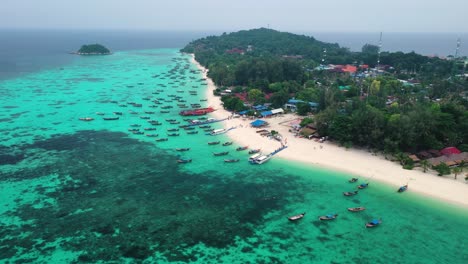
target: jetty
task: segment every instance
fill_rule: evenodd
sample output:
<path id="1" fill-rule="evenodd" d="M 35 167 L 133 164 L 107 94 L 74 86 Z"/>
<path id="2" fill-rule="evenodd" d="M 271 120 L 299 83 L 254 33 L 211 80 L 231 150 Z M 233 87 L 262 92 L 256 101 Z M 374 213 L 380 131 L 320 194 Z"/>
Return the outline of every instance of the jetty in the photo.
<path id="1" fill-rule="evenodd" d="M 270 153 L 266 155 L 262 155 L 258 153 L 254 155 L 249 158 L 249 162 L 252 164 L 260 165 L 266 162 L 272 158 L 275 155 L 289 146 L 285 145 L 282 145 L 281 147 Z"/>
<path id="2" fill-rule="evenodd" d="M 188 126 L 197 126 L 209 124 L 213 123 L 220 122 L 227 120 L 227 118 L 221 119 L 208 118 L 208 119 L 203 121 L 199 120 L 193 120 L 189 122 Z"/>
<path id="3" fill-rule="evenodd" d="M 207 133 L 207 135 L 211 135 L 213 136 L 222 134 L 226 133 L 231 130 L 235 129 L 237 127 L 230 127 L 232 128 L 224 129 L 225 128 L 221 129 L 216 129 L 209 133 Z"/>

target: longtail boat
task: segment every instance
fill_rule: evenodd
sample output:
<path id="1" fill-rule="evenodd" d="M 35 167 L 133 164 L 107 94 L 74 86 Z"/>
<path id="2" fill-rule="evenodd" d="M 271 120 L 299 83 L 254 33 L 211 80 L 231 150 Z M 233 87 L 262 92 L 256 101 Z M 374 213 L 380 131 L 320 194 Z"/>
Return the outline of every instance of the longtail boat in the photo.
<path id="1" fill-rule="evenodd" d="M 327 220 L 332 220 L 337 219 L 335 218 L 339 215 L 337 214 L 329 214 L 327 215 L 318 217 L 320 218 L 318 219 L 323 221 Z"/>
<path id="2" fill-rule="evenodd" d="M 363 211 L 367 208 L 363 207 L 354 207 L 350 208 L 347 208 L 347 210 L 351 212 L 356 212 Z"/>
<path id="3" fill-rule="evenodd" d="M 240 147 L 236 148 L 236 151 L 242 151 L 248 149 L 248 146 L 243 146 L 245 147 Z"/>
<path id="4" fill-rule="evenodd" d="M 360 184 L 357 188 L 362 189 L 364 189 L 368 187 L 369 183 L 362 183 L 364 184 Z"/>
<path id="5" fill-rule="evenodd" d="M 187 151 L 191 149 L 189 148 L 177 148 L 174 150 L 179 151 Z"/>
<path id="6" fill-rule="evenodd" d="M 229 163 L 233 163 L 238 162 L 241 160 L 239 159 L 225 159 L 224 162 Z"/>
<path id="7" fill-rule="evenodd" d="M 405 186 L 402 186 L 396 191 L 400 193 L 402 192 L 404 192 L 408 189 L 408 185 L 403 185 Z"/>
<path id="8" fill-rule="evenodd" d="M 302 219 L 305 215 L 306 214 L 304 211 L 304 213 L 288 217 L 288 220 L 291 221 L 296 221 Z"/>
<path id="9" fill-rule="evenodd" d="M 84 121 L 92 121 L 95 119 L 91 117 L 81 117 L 83 118 L 79 118 L 79 120 Z"/>
<path id="10" fill-rule="evenodd" d="M 365 224 L 366 228 L 372 228 L 377 226 L 381 224 L 382 223 L 381 219 L 374 219 L 369 222 Z"/>
<path id="11" fill-rule="evenodd" d="M 225 152 L 213 153 L 214 156 L 223 156 L 228 154 L 230 152 L 226 151 Z"/>
<path id="12" fill-rule="evenodd" d="M 262 150 L 260 149 L 254 149 L 252 150 L 251 150 L 247 153 L 252 154 L 258 153 Z"/>
<path id="13" fill-rule="evenodd" d="M 358 191 L 353 191 L 355 192 L 343 192 L 343 195 L 346 196 L 352 196 L 358 194 Z"/>
<path id="14" fill-rule="evenodd" d="M 109 121 L 112 120 L 119 120 L 119 117 L 103 117 L 103 120 Z"/>

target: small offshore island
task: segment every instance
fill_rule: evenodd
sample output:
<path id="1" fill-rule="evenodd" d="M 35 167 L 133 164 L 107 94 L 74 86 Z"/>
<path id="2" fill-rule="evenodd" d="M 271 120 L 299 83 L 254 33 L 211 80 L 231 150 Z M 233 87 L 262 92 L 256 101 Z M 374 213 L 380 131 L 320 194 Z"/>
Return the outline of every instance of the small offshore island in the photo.
<path id="1" fill-rule="evenodd" d="M 108 55 L 112 54 L 110 50 L 104 46 L 100 44 L 90 44 L 88 45 L 82 45 L 80 49 L 76 52 L 73 54 L 82 55 Z"/>

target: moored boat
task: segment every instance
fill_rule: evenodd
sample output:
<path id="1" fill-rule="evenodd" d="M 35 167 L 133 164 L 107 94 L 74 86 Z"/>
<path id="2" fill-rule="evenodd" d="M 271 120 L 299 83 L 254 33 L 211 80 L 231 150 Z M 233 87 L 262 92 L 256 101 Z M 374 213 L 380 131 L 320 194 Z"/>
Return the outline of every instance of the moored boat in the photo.
<path id="1" fill-rule="evenodd" d="M 112 120 L 117 120 L 120 118 L 118 117 L 103 117 L 103 120 L 109 121 Z"/>
<path id="2" fill-rule="evenodd" d="M 224 146 L 228 146 L 233 144 L 233 142 L 231 141 L 229 142 L 225 142 L 221 145 Z"/>
<path id="3" fill-rule="evenodd" d="M 350 207 L 352 208 L 347 208 L 347 210 L 351 212 L 356 212 L 363 211 L 367 208 L 363 207 Z"/>
<path id="4" fill-rule="evenodd" d="M 236 148 L 236 151 L 242 151 L 248 149 L 248 146 L 243 146 L 245 147 L 240 147 Z"/>
<path id="5" fill-rule="evenodd" d="M 358 178 L 353 178 L 348 181 L 351 183 L 353 183 L 358 181 Z"/>
<path id="6" fill-rule="evenodd" d="M 266 162 L 272 158 L 274 156 L 270 155 L 260 155 L 260 156 L 252 160 L 248 160 L 250 161 L 250 163 L 258 165 L 262 164 Z"/>
<path id="7" fill-rule="evenodd" d="M 288 217 L 288 220 L 291 221 L 296 221 L 303 218 L 304 217 L 306 213 L 304 211 L 304 213 Z"/>
<path id="8" fill-rule="evenodd" d="M 179 136 L 179 133 L 169 133 L 171 134 L 167 134 L 167 136 L 173 136 L 171 137 Z"/>
<path id="9" fill-rule="evenodd" d="M 252 150 L 251 150 L 247 153 L 249 154 L 253 154 L 258 153 L 262 150 L 260 149 L 254 149 Z"/>
<path id="10" fill-rule="evenodd" d="M 228 154 L 230 152 L 227 151 L 223 152 L 213 153 L 214 156 L 223 156 Z"/>
<path id="11" fill-rule="evenodd" d="M 197 134 L 200 132 L 198 131 L 191 131 L 187 132 L 187 134 Z"/>
<path id="12" fill-rule="evenodd" d="M 159 138 L 161 139 L 156 139 L 157 142 L 168 141 L 168 138 Z"/>
<path id="13" fill-rule="evenodd" d="M 259 153 L 257 153 L 249 157 L 249 162 L 251 162 L 261 156 L 261 154 Z"/>
<path id="14" fill-rule="evenodd" d="M 364 189 L 368 187 L 369 183 L 365 183 L 358 185 L 358 187 L 356 188 L 363 189 Z"/>
<path id="15" fill-rule="evenodd" d="M 371 222 L 366 223 L 366 228 L 370 228 L 375 227 L 381 224 L 382 223 L 381 219 L 374 219 L 370 221 Z"/>
<path id="16" fill-rule="evenodd" d="M 343 192 L 343 195 L 346 196 L 352 196 L 358 194 L 358 191 L 353 191 L 355 192 Z"/>
<path id="17" fill-rule="evenodd" d="M 187 151 L 191 149 L 189 148 L 177 148 L 174 150 L 179 151 Z"/>
<path id="18" fill-rule="evenodd" d="M 192 159 L 178 159 L 177 162 L 180 163 L 188 163 L 192 162 Z"/>
<path id="19" fill-rule="evenodd" d="M 239 159 L 225 159 L 224 162 L 229 163 L 233 163 L 238 162 L 241 160 Z"/>
<path id="20" fill-rule="evenodd" d="M 176 128 L 171 128 L 173 129 L 167 129 L 168 132 L 176 132 L 180 130 Z"/>
<path id="21" fill-rule="evenodd" d="M 204 115 L 211 112 L 215 111 L 215 109 L 211 107 L 206 107 L 208 108 L 200 108 L 189 110 L 185 110 L 180 112 L 179 114 L 183 116 L 193 116 Z"/>
<path id="22" fill-rule="evenodd" d="M 208 145 L 216 145 L 220 143 L 220 141 L 215 141 L 211 142 L 208 142 Z"/>
<path id="23" fill-rule="evenodd" d="M 402 193 L 400 192 L 405 192 L 408 188 L 408 187 L 407 183 L 406 185 L 400 187 L 397 191 L 397 192 Z"/>
<path id="24" fill-rule="evenodd" d="M 327 220 L 332 220 L 337 219 L 335 218 L 339 215 L 337 214 L 329 214 L 327 215 L 318 217 L 320 218 L 318 219 L 323 221 Z"/>
<path id="25" fill-rule="evenodd" d="M 152 125 L 162 125 L 162 123 L 158 121 L 154 120 L 149 120 L 148 123 L 150 123 Z"/>
<path id="26" fill-rule="evenodd" d="M 158 137 L 158 134 L 146 134 L 147 137 Z"/>
<path id="27" fill-rule="evenodd" d="M 84 121 L 92 121 L 95 119 L 91 117 L 81 117 L 83 118 L 79 118 L 79 120 Z"/>

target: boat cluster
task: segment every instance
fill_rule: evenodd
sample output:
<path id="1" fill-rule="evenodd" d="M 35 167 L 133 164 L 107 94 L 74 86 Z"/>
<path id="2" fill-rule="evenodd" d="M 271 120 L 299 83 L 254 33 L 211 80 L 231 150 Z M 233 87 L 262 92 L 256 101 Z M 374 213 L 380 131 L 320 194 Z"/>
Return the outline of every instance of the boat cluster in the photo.
<path id="1" fill-rule="evenodd" d="M 382 222 L 381 218 L 377 219 L 373 219 L 365 223 L 365 227 L 367 228 L 371 228 L 379 226 Z M 337 213 L 333 213 L 325 215 L 324 215 L 317 217 L 321 221 L 328 221 L 337 219 L 338 215 Z M 290 221 L 296 221 L 301 219 L 305 217 L 306 212 L 299 214 L 288 217 L 289 222 Z M 347 208 L 347 211 L 352 212 L 360 212 L 366 210 L 366 208 L 362 206 L 358 206 L 360 207 L 353 207 Z M 358 194 L 359 192 L 360 191 L 357 190 L 353 191 L 343 192 L 344 197 L 345 196 L 353 196 Z M 365 189 L 369 186 L 369 182 L 368 182 L 357 185 L 357 189 Z M 408 184 L 405 185 L 400 187 L 400 188 L 396 191 L 400 193 L 406 191 L 408 188 Z M 354 183 L 358 181 L 358 178 L 353 178 L 349 180 L 350 183 Z"/>

